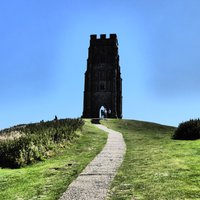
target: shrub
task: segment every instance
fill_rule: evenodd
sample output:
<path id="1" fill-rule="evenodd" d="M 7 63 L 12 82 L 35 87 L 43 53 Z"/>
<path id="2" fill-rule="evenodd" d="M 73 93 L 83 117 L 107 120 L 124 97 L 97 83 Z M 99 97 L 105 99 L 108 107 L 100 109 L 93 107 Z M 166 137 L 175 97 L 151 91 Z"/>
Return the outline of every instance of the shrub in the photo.
<path id="1" fill-rule="evenodd" d="M 60 119 L 62 120 L 51 121 L 39 123 L 25 125 L 17 128 L 18 131 L 25 133 L 20 138 L 16 138 L 12 140 L 7 140 L 0 142 L 0 166 L 7 167 L 15 168 L 27 165 L 34 162 L 48 158 L 52 153 L 50 155 L 49 151 L 55 150 L 58 145 L 66 141 L 72 140 L 77 137 L 76 130 L 81 129 L 85 122 L 81 119 Z M 11 128 L 12 131 L 16 128 Z"/>
<path id="2" fill-rule="evenodd" d="M 173 136 L 172 137 L 173 139 L 186 140 L 191 140 L 200 139 L 200 120 L 198 119 L 193 119 L 188 121 L 187 121 L 179 124 L 178 128 L 175 131 Z"/>

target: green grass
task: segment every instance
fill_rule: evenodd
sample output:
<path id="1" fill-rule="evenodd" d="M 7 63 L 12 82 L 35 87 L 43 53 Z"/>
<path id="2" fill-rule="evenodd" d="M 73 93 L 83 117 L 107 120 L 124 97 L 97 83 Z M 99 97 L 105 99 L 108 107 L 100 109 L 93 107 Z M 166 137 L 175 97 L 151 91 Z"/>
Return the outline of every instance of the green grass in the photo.
<path id="1" fill-rule="evenodd" d="M 188 199 L 195 200 L 200 199 L 200 140 L 191 141 L 173 140 L 170 138 L 176 128 L 151 123 L 129 120 L 103 120 L 102 123 L 111 128 L 119 131 L 123 134 L 127 147 L 127 151 L 123 162 L 111 186 L 108 199 L 122 200 L 125 199 L 150 200 L 190 200 Z"/>
<path id="2" fill-rule="evenodd" d="M 76 140 L 73 144 L 69 145 L 68 149 L 65 149 L 57 155 L 43 162 L 39 162 L 35 164 L 23 168 L 17 169 L 0 169 L 0 200 L 32 200 L 36 199 L 43 200 L 53 200 L 58 199 L 61 194 L 65 191 L 67 187 L 78 175 L 93 158 L 99 153 L 106 142 L 107 137 L 106 133 L 103 132 L 93 126 L 87 120 L 85 126 L 84 124 L 83 132 L 80 138 Z"/>

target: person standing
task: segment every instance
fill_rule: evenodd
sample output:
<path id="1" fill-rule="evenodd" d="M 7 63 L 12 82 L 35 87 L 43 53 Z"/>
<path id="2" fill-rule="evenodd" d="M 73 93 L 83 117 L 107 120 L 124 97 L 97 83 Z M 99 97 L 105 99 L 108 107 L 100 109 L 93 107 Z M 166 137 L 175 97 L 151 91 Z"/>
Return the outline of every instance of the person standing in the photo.
<path id="1" fill-rule="evenodd" d="M 104 112 L 104 117 L 107 118 L 107 109 L 105 107 Z"/>

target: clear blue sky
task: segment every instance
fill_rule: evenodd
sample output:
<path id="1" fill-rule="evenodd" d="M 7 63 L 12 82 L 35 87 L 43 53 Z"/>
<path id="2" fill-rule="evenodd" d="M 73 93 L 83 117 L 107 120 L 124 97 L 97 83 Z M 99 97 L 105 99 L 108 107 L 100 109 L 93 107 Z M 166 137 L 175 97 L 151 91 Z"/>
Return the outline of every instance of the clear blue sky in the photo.
<path id="1" fill-rule="evenodd" d="M 123 118 L 150 121 L 177 126 L 179 122 L 200 116 L 200 8 L 200 0 L 119 0 L 43 0 L 1 0 L 0 5 L 0 90 L 0 129 L 21 123 L 26 123 L 53 119 L 56 114 L 58 118 L 77 117 L 82 116 L 83 104 L 84 74 L 86 67 L 86 60 L 88 55 L 89 39 L 90 34 L 113 33 L 118 34 L 120 61 L 123 83 Z"/>

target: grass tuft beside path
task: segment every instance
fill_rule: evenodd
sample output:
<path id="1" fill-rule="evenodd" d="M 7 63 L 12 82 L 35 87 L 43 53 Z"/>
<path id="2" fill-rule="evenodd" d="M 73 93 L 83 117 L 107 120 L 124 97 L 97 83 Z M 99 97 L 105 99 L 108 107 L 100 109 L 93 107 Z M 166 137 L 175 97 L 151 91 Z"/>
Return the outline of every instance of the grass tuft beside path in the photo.
<path id="1" fill-rule="evenodd" d="M 107 134 L 90 124 L 87 120 L 84 126 L 82 135 L 72 144 L 70 144 L 68 148 L 63 150 L 60 154 L 45 161 L 35 164 L 19 169 L 0 169 L 0 199 L 3 200 L 54 200 L 58 199 L 61 195 L 67 188 L 67 187 L 78 175 L 86 166 L 101 150 L 106 142 L 107 138 Z"/>
<path id="2" fill-rule="evenodd" d="M 127 146 L 127 151 L 123 162 L 111 186 L 108 199 L 121 200 L 129 199 L 144 200 L 179 200 L 188 199 L 195 200 L 200 199 L 200 140 L 192 141 L 186 141 L 172 140 L 171 136 L 176 128 L 151 123 L 129 120 L 102 120 L 101 123 L 114 130 L 120 131 L 123 135 Z"/>

